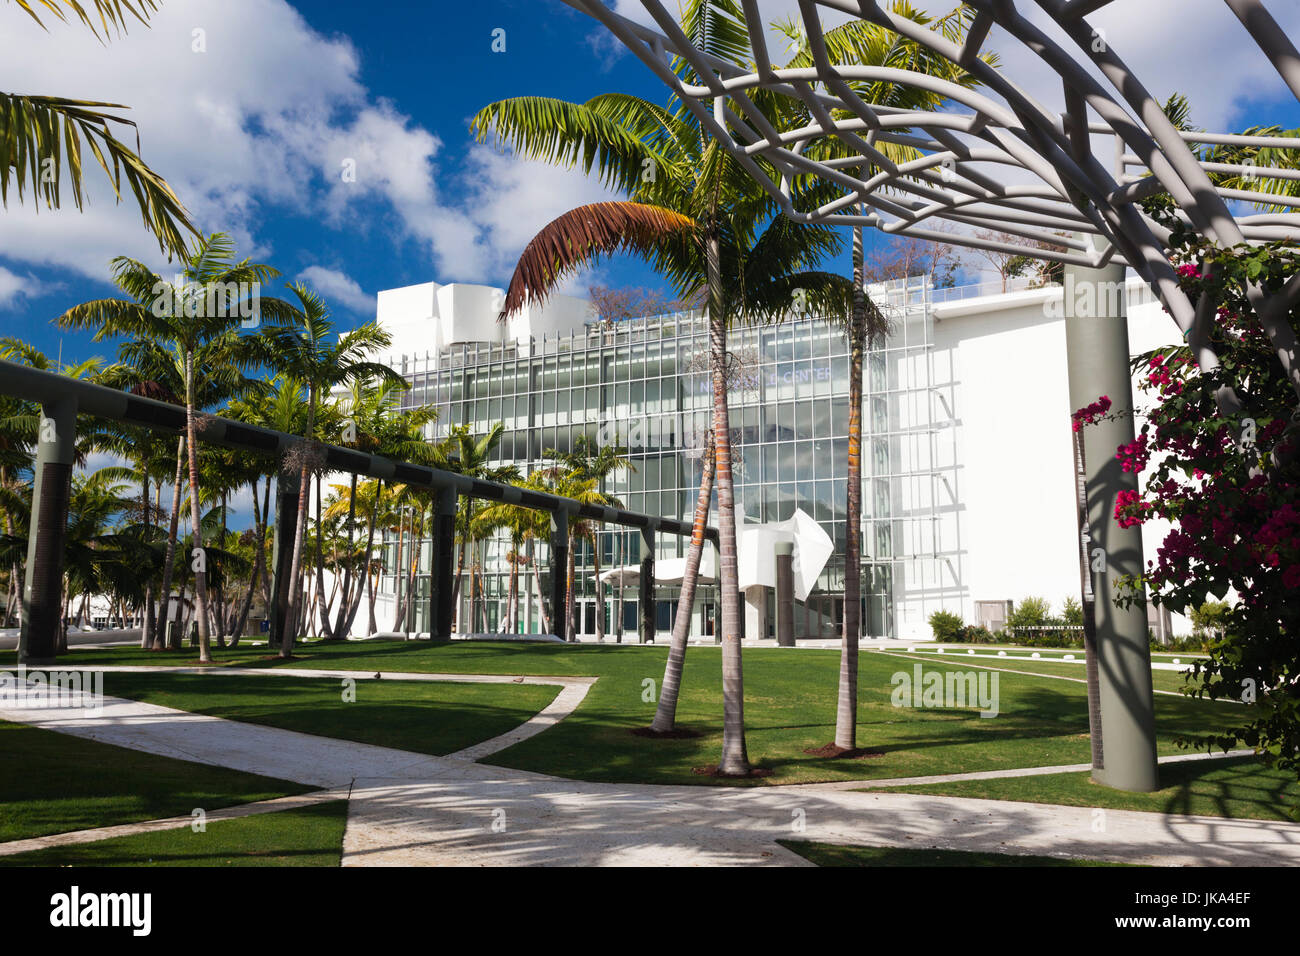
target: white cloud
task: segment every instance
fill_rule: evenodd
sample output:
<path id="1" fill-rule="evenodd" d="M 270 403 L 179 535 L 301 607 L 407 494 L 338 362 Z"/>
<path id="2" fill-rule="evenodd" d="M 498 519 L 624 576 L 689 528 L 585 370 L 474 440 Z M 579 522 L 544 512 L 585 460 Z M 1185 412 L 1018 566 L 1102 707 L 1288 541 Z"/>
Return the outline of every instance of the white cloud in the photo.
<path id="1" fill-rule="evenodd" d="M 364 91 L 357 80 L 358 60 L 349 42 L 317 35 L 290 6 L 278 0 L 197 0 L 188 4 L 164 4 L 149 29 L 137 28 L 105 45 L 75 25 L 52 24 L 48 34 L 21 18 L 9 17 L 0 41 L 0 88 L 105 100 L 131 106 L 121 114 L 138 123 L 142 155 L 169 180 L 203 229 L 232 231 L 251 255 L 268 251 L 252 240 L 263 203 L 304 203 L 316 159 L 309 151 L 340 110 L 364 109 Z M 69 209 L 38 214 L 30 198 L 20 207 L 11 201 L 0 251 L 13 260 L 60 265 L 99 278 L 111 256 L 126 253 L 160 263 L 157 246 L 143 229 L 132 199 L 115 206 L 106 178 L 98 169 L 87 172 L 92 201 L 83 215 Z M 205 52 L 193 52 L 196 30 L 204 30 Z M 134 133 L 128 128 L 117 135 L 133 143 Z"/>
<path id="2" fill-rule="evenodd" d="M 40 294 L 44 287 L 33 275 L 19 275 L 0 265 L 0 308 L 18 304 L 21 299 L 33 297 Z"/>
<path id="3" fill-rule="evenodd" d="M 561 214 L 577 206 L 622 197 L 592 178 L 585 177 L 580 170 L 558 168 L 544 163 L 524 160 L 486 146 L 476 146 L 470 153 L 466 178 L 468 192 L 466 204 L 469 218 L 480 234 L 481 272 L 487 275 L 509 274 L 519 254 L 538 231 Z"/>
<path id="4" fill-rule="evenodd" d="M 415 243 L 427 252 L 433 279 L 440 281 L 503 282 L 528 237 L 567 207 L 607 195 L 578 172 L 523 163 L 483 147 L 471 148 L 467 182 L 439 188 L 448 160 L 442 138 L 416 124 L 393 103 L 371 96 L 359 79 L 360 59 L 347 38 L 317 34 L 285 0 L 193 0 L 163 6 L 150 25 L 103 45 L 77 27 L 52 24 L 48 34 L 18 16 L 0 37 L 0 89 L 89 97 L 131 105 L 124 114 L 138 123 L 144 158 L 170 181 L 202 230 L 231 232 L 242 254 L 270 260 L 274 254 L 261 225 L 281 209 L 313 213 L 332 228 L 387 234 L 396 219 L 394 241 Z M 39 211 L 34 202 L 10 203 L 0 241 L 0 256 L 17 263 L 60 266 L 95 279 L 106 279 L 109 258 L 126 253 L 162 268 L 166 264 L 131 199 L 117 205 L 101 171 L 87 174 L 91 195 L 86 210 Z M 362 293 L 341 273 L 329 279 L 340 303 L 359 309 Z M 205 52 L 193 52 L 200 29 Z"/>
<path id="5" fill-rule="evenodd" d="M 297 276 L 325 299 L 327 305 L 341 305 L 365 319 L 373 318 L 376 308 L 376 296 L 365 292 L 355 280 L 343 272 L 314 264 L 301 271 Z"/>
<path id="6" fill-rule="evenodd" d="M 376 200 L 392 204 L 409 238 L 429 245 L 434 263 L 448 271 L 479 268 L 478 235 L 462 214 L 440 202 L 434 161 L 442 143 L 388 103 L 370 97 L 358 78 L 359 59 L 348 39 L 319 35 L 284 0 L 194 0 L 162 7 L 149 29 L 138 28 L 104 46 L 79 28 L 53 23 L 48 34 L 12 15 L 0 37 L 0 89 L 48 93 L 130 104 L 123 114 L 138 123 L 144 158 L 170 181 L 202 229 L 231 231 L 243 253 L 265 258 L 272 251 L 259 235 L 260 221 L 278 206 L 317 211 L 332 225 L 366 226 L 357 207 L 364 203 L 371 215 Z M 91 199 L 83 215 L 72 209 L 39 212 L 29 196 L 21 206 L 11 199 L 0 241 L 0 254 L 13 261 L 66 267 L 93 278 L 105 278 L 108 259 L 117 254 L 135 255 L 161 267 L 164 261 L 131 200 L 118 206 L 100 170 L 87 174 Z M 356 161 L 356 181 L 345 184 L 341 175 L 344 159 Z M 197 29 L 203 31 L 204 52 L 193 52 Z"/>

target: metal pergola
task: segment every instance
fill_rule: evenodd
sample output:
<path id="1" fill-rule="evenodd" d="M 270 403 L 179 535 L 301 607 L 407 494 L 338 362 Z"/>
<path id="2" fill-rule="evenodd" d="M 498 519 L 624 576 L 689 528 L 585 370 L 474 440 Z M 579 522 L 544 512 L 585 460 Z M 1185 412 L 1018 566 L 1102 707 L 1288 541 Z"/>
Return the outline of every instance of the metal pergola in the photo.
<path id="1" fill-rule="evenodd" d="M 76 420 L 78 413 L 168 434 L 186 430 L 185 408 L 7 361 L 0 361 L 0 394 L 40 404 L 42 420 L 36 447 L 32 508 L 23 594 L 23 615 L 18 654 L 20 664 L 48 664 L 54 660 L 61 621 L 64 542 L 71 479 L 75 464 Z M 655 634 L 654 570 L 656 533 L 691 536 L 691 522 L 578 502 L 572 499 L 382 457 L 341 446 L 312 442 L 328 470 L 400 483 L 435 492 L 428 616 L 432 640 L 448 641 L 452 634 L 455 516 L 459 496 L 518 505 L 550 513 L 551 617 L 557 632 L 567 618 L 566 569 L 569 521 L 579 519 L 610 523 L 640 531 L 640 640 L 651 643 Z M 202 418 L 202 441 L 283 462 L 286 454 L 305 445 L 301 437 L 205 414 Z M 280 639 L 289 599 L 289 572 L 295 528 L 293 521 L 277 521 L 271 620 L 271 643 Z M 277 515 L 294 515 L 300 493 L 296 469 L 278 467 Z M 705 527 L 704 540 L 718 543 L 717 529 Z"/>
<path id="2" fill-rule="evenodd" d="M 1122 10 L 1125 0 L 967 0 L 974 17 L 960 44 L 874 0 L 799 0 L 798 10 L 814 66 L 788 69 L 773 62 L 757 0 L 737 0 L 750 39 L 750 62 L 741 64 L 711 56 L 688 37 L 660 0 L 639 0 L 655 29 L 621 16 L 599 0 L 564 0 L 602 24 L 661 80 L 709 133 L 795 221 L 875 227 L 886 233 L 1061 262 L 1076 286 L 1093 283 L 1122 284 L 1129 267 L 1147 284 L 1177 324 L 1202 370 L 1220 365 L 1207 334 L 1219 306 L 1207 294 L 1194 303 L 1183 290 L 1167 250 L 1172 231 L 1140 205 L 1151 196 L 1168 194 L 1178 223 L 1220 247 L 1300 238 L 1300 198 L 1215 185 L 1210 174 L 1234 174 L 1247 182 L 1300 180 L 1294 167 L 1206 162 L 1193 147 L 1215 145 L 1274 150 L 1300 150 L 1300 138 L 1179 131 L 1108 39 L 1086 19 L 1103 8 Z M 1109 394 L 1115 418 L 1090 428 L 1078 441 L 1081 576 L 1086 613 L 1096 612 L 1096 649 L 1088 664 L 1098 669 L 1100 719 L 1093 725 L 1094 777 L 1125 790 L 1153 790 L 1157 784 L 1146 609 L 1113 607 L 1116 576 L 1143 572 L 1141 531 L 1117 527 L 1111 516 L 1118 491 L 1136 487 L 1137 476 L 1120 473 L 1113 449 L 1134 439 L 1128 339 L 1122 306 L 1080 316 L 1068 300 L 1065 311 L 1072 408 Z M 973 90 L 920 72 L 830 61 L 824 18 L 838 23 L 858 18 L 922 46 L 965 70 L 981 84 Z M 1300 396 L 1300 362 L 1289 314 L 1300 301 L 1300 274 L 1278 289 L 1250 288 L 1250 303 L 1294 388 Z M 1260 0 L 1222 0 L 1290 90 L 1300 100 L 1300 54 Z M 996 27 L 995 39 L 1031 53 L 1061 79 L 1065 111 L 1057 114 L 979 56 Z M 854 86 L 880 80 L 941 94 L 947 106 L 936 110 L 903 110 L 865 102 Z M 795 208 L 791 183 L 809 175 L 841 186 L 842 194 L 814 210 Z M 754 103 L 756 89 L 788 98 L 798 119 L 782 129 Z M 920 158 L 895 164 L 880 147 L 887 143 L 913 147 Z M 1227 389 L 1218 399 L 1225 416 L 1242 412 L 1239 399 Z M 1054 250 L 960 232 L 987 229 Z M 1094 547 L 1109 557 L 1108 572 L 1089 572 Z M 1248 205 L 1281 207 L 1282 211 L 1241 212 Z M 1185 16 L 1205 16 L 1203 6 L 1189 4 Z"/>
<path id="3" fill-rule="evenodd" d="M 1300 170 L 1263 165 L 1227 165 L 1201 161 L 1191 147 L 1215 144 L 1265 149 L 1300 150 L 1297 138 L 1179 131 L 1106 37 L 1089 26 L 1087 15 L 1141 0 L 968 0 L 976 18 L 961 46 L 874 0 L 799 0 L 800 15 L 816 67 L 784 70 L 773 65 L 757 0 L 740 0 L 752 44 L 752 63 L 744 68 L 695 48 L 660 0 L 639 0 L 662 33 L 618 15 L 598 0 L 564 0 L 599 21 L 659 77 L 706 128 L 794 220 L 874 227 L 888 233 L 1031 256 L 1089 268 L 1124 264 L 1145 280 L 1194 347 L 1201 368 L 1219 365 L 1204 333 L 1215 310 L 1190 302 L 1165 251 L 1170 231 L 1141 209 L 1141 200 L 1168 192 L 1180 222 L 1223 247 L 1249 241 L 1300 240 L 1300 211 L 1234 215 L 1228 202 L 1260 203 L 1300 210 L 1300 198 L 1215 186 L 1208 173 L 1234 173 L 1255 179 L 1300 180 Z M 915 71 L 831 63 L 824 40 L 823 12 L 862 18 L 959 64 L 981 83 L 976 91 Z M 978 56 L 994 25 L 1061 76 L 1066 112 L 1055 113 Z M 1300 55 L 1260 0 L 1224 0 L 1294 95 L 1300 100 Z M 1300 298 L 1300 275 L 1277 294 L 1252 289 L 1252 303 L 1299 394 L 1300 376 L 1296 338 L 1285 317 Z M 905 111 L 864 102 L 852 85 L 873 80 L 913 86 L 945 96 L 953 110 Z M 813 121 L 796 129 L 776 129 L 749 96 L 757 88 L 781 94 L 801 105 Z M 812 211 L 793 207 L 791 181 L 808 174 L 842 185 L 843 195 Z M 992 230 L 1064 249 L 1060 252 L 936 230 L 937 222 Z M 1040 28 L 1019 8 L 1039 6 L 1068 38 L 1068 47 Z M 913 162 L 897 165 L 877 147 L 884 142 L 913 146 L 922 156 Z M 809 146 L 837 139 L 840 159 L 819 160 L 808 157 Z M 687 83 L 672 67 L 675 56 L 687 62 L 702 83 Z M 982 167 L 1003 167 L 1029 182 L 1005 183 Z M 1098 139 L 1109 140 L 1110 164 L 1094 155 Z"/>

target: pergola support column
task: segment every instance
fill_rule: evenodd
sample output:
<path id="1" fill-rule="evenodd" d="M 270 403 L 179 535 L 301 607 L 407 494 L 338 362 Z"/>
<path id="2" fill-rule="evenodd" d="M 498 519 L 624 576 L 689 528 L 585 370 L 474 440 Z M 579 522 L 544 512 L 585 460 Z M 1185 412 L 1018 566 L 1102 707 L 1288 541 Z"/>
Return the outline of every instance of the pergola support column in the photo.
<path id="1" fill-rule="evenodd" d="M 23 616 L 17 655 L 19 664 L 40 665 L 52 663 L 56 657 L 63 610 L 62 590 L 65 537 L 75 453 L 77 403 L 70 397 L 42 403 L 34 467 L 35 476 L 29 532 L 26 571 L 23 595 Z"/>
<path id="2" fill-rule="evenodd" d="M 276 501 L 276 529 L 273 546 L 272 565 L 272 607 L 269 612 L 269 643 L 272 648 L 282 646 L 283 636 L 289 604 L 292 558 L 300 491 L 300 475 L 294 468 L 281 468 L 277 478 Z"/>
<path id="3" fill-rule="evenodd" d="M 552 629 L 559 638 L 567 640 L 567 626 L 568 618 L 566 576 L 568 557 L 568 537 L 569 515 L 565 510 L 556 510 L 551 512 L 551 538 L 550 545 Z"/>
<path id="4" fill-rule="evenodd" d="M 1096 269 L 1067 265 L 1065 269 L 1065 321 L 1071 410 L 1080 409 L 1107 395 L 1112 402 L 1109 417 L 1081 428 L 1088 541 L 1081 541 L 1092 591 L 1084 590 L 1084 599 L 1093 601 L 1101 727 L 1092 731 L 1101 734 L 1100 758 L 1092 771 L 1095 781 L 1124 791 L 1149 792 L 1158 788 L 1151 668 L 1145 600 L 1135 601 L 1123 608 L 1114 605 L 1121 576 L 1142 574 L 1144 562 L 1140 526 L 1120 528 L 1113 515 L 1119 492 L 1138 489 L 1138 475 L 1123 472 L 1115 450 L 1134 441 L 1133 402 L 1125 296 L 1125 268 L 1118 264 Z"/>
<path id="5" fill-rule="evenodd" d="M 428 618 L 431 641 L 446 642 L 451 640 L 453 609 L 455 520 L 458 496 L 454 487 L 440 489 L 437 495 L 431 538 L 431 568 Z"/>
<path id="6" fill-rule="evenodd" d="M 778 646 L 787 647 L 795 647 L 794 628 L 794 614 L 793 569 L 792 565 L 793 543 L 777 541 L 775 545 L 776 638 Z"/>
<path id="7" fill-rule="evenodd" d="M 639 638 L 641 644 L 654 643 L 656 635 L 655 576 L 655 531 L 652 527 L 641 528 L 639 537 L 640 551 L 640 562 L 638 583 L 639 621 Z"/>

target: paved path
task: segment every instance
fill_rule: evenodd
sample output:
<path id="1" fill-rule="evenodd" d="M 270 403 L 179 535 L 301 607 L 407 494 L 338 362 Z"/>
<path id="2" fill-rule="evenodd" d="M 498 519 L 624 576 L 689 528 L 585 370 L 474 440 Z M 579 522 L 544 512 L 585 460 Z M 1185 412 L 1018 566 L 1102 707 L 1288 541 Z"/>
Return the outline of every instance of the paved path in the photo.
<path id="1" fill-rule="evenodd" d="M 1090 771 L 1093 766 L 1089 763 L 1019 768 L 912 777 L 841 781 L 793 785 L 788 785 L 791 789 L 796 788 L 807 790 L 854 790 L 891 788 L 921 785 L 943 784 L 956 782 L 1014 778 Z M 1162 765 L 1192 761 L 1233 759 L 1255 755 L 1253 750 L 1236 750 L 1224 753 L 1200 753 L 1169 755 L 1157 758 L 1157 762 Z"/>
<path id="2" fill-rule="evenodd" d="M 586 783 L 475 763 L 460 756 L 433 757 L 182 712 L 150 704 L 110 698 L 98 718 L 57 711 L 0 709 L 0 717 L 139 750 L 252 772 L 335 790 L 352 788 L 343 852 L 343 865 L 795 865 L 807 862 L 774 842 L 781 839 L 896 847 L 926 847 L 1089 858 L 1166 865 L 1300 865 L 1300 824 L 1170 815 L 1064 807 L 907 794 L 826 790 L 787 786 L 745 787 L 621 785 Z"/>
<path id="3" fill-rule="evenodd" d="M 980 657 L 953 654 L 922 656 L 892 651 L 869 648 L 868 650 L 886 657 L 922 663 L 926 660 L 954 665 L 964 664 L 982 670 L 994 671 L 1038 678 L 1087 684 L 1086 677 L 1074 677 L 1066 675 L 1020 670 L 980 663 Z M 1153 689 L 1153 694 L 1177 697 L 1181 699 L 1188 699 L 1181 692 L 1158 689 Z M 1008 660 L 1035 660 L 1027 657 L 1015 658 L 1002 658 L 985 656 L 983 660 L 1003 661 Z M 1037 662 L 1070 664 L 1083 662 L 1043 660 Z M 1185 670 L 1181 667 L 1176 669 Z"/>

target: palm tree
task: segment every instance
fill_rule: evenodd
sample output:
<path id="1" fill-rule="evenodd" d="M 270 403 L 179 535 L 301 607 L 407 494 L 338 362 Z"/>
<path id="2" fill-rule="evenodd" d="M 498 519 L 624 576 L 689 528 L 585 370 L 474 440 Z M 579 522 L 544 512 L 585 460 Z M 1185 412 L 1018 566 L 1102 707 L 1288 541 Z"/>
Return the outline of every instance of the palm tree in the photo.
<path id="1" fill-rule="evenodd" d="M 186 388 L 186 358 L 183 346 L 176 342 L 162 342 L 138 335 L 119 344 L 119 361 L 103 371 L 100 383 L 171 404 L 183 405 Z M 142 637 L 142 648 L 165 649 L 165 628 L 156 627 L 158 621 L 168 616 L 177 545 L 187 436 L 183 433 L 177 438 L 174 467 L 164 466 L 162 445 L 156 433 L 145 429 L 124 429 L 119 434 L 135 443 L 122 453 L 136 459 L 146 493 L 151 473 L 158 468 L 160 488 L 165 474 L 172 471 L 172 499 L 159 594 L 162 607 L 156 616 L 149 600 Z M 203 370 L 191 385 L 196 408 L 214 408 L 263 386 L 244 375 L 240 364 L 228 359 L 242 348 L 231 331 L 196 346 L 193 368 Z M 173 649 L 180 648 L 179 630 L 173 636 Z M 148 462 L 157 457 L 157 465 Z"/>
<path id="2" fill-rule="evenodd" d="M 281 373 L 275 376 L 265 388 L 231 401 L 227 409 L 227 414 L 239 421 L 287 434 L 302 434 L 306 427 L 306 405 L 303 383 Z M 253 574 L 262 593 L 264 607 L 272 607 L 271 585 L 267 555 L 267 538 L 271 525 L 270 511 L 271 475 L 267 475 L 259 504 L 254 486 L 255 545 Z"/>
<path id="3" fill-rule="evenodd" d="M 283 659 L 291 656 L 295 634 L 305 620 L 300 616 L 302 563 L 310 492 L 309 477 L 320 465 L 314 459 L 319 403 L 333 387 L 367 379 L 402 381 L 401 376 L 386 365 L 368 360 L 369 356 L 391 344 L 391 336 L 372 322 L 340 335 L 336 334 L 324 301 L 301 282 L 288 286 L 298 302 L 288 313 L 291 323 L 267 330 L 262 339 L 263 355 L 268 365 L 302 382 L 307 388 L 307 416 L 303 445 L 299 450 L 300 491 L 290 575 L 289 604 L 279 653 Z"/>
<path id="4" fill-rule="evenodd" d="M 834 747 L 843 753 L 856 750 L 858 654 L 861 631 L 861 472 L 863 373 L 864 356 L 870 347 L 890 334 L 888 322 L 866 295 L 862 229 L 859 225 L 852 230 L 852 307 L 833 314 L 841 320 L 849 345 L 849 400 L 844 607 L 842 623 L 842 647 Z M 880 66 L 933 76 L 969 89 L 979 84 L 963 67 L 920 44 L 873 23 L 855 20 L 824 33 L 826 54 L 831 63 Z M 883 107 L 906 110 L 939 110 L 946 98 L 919 87 L 883 81 L 849 83 L 862 101 Z M 961 43 L 973 22 L 974 11 L 962 4 L 938 20 L 911 8 L 907 0 L 895 0 L 893 12 L 939 32 L 952 42 Z M 792 19 L 776 25 L 796 50 L 787 68 L 813 67 L 816 62 L 798 22 Z M 807 154 L 818 159 L 843 159 L 849 155 L 846 144 L 837 137 L 827 137 L 812 145 Z M 890 142 L 876 142 L 876 146 L 892 163 L 901 164 L 921 157 L 913 146 Z M 814 120 L 802 103 L 790 105 L 788 125 L 799 128 Z M 997 54 L 983 53 L 979 58 L 996 67 Z M 862 179 L 878 171 L 875 166 L 861 169 Z"/>
<path id="5" fill-rule="evenodd" d="M 136 581 L 143 582 L 140 598 L 143 604 L 141 646 L 145 650 L 152 649 L 156 620 L 154 602 L 156 579 L 162 571 L 161 554 L 155 562 L 153 545 L 162 533 L 154 521 L 161 518 L 161 509 L 152 504 L 150 498 L 155 475 L 159 476 L 159 491 L 162 483 L 161 476 L 167 471 L 164 460 L 168 444 L 150 429 L 115 423 L 106 426 L 112 435 L 106 449 L 133 462 L 133 480 L 140 488 L 138 516 L 139 522 L 131 530 L 139 545 L 138 562 L 135 568 Z M 112 366 L 101 377 L 101 384 L 107 384 L 119 366 Z"/>
<path id="6" fill-rule="evenodd" d="M 367 452 L 399 460 L 429 465 L 442 463 L 442 446 L 428 443 L 425 432 L 438 418 L 435 406 L 401 407 L 402 394 L 410 387 L 404 380 L 355 380 L 343 402 L 343 412 L 353 426 L 354 440 L 349 441 L 346 432 L 342 441 Z M 344 564 L 341 586 L 339 620 L 327 635 L 340 640 L 347 639 L 360 606 L 361 588 L 353 595 L 353 562 Z M 358 499 L 358 475 L 352 474 L 348 488 L 334 486 L 338 497 L 331 516 L 340 517 L 346 512 L 345 534 L 354 535 Z M 373 554 L 376 511 L 381 497 L 378 486 L 362 504 L 363 513 L 367 514 L 366 542 L 361 554 L 363 568 Z"/>
<path id="7" fill-rule="evenodd" d="M 334 627 L 334 633 L 344 640 L 349 633 L 363 597 L 367 600 L 369 612 L 368 634 L 374 634 L 378 630 L 375 614 L 375 579 L 383 571 L 383 559 L 375 555 L 374 538 L 376 529 L 388 531 L 398 528 L 401 521 L 399 499 L 405 492 L 404 485 L 386 486 L 382 480 L 371 479 L 350 484 L 331 486 L 334 495 L 325 512 L 327 518 L 338 518 L 359 511 L 366 515 L 367 532 L 364 545 L 349 552 L 350 560 L 365 577 L 364 589 L 359 583 L 343 625 Z"/>
<path id="8" fill-rule="evenodd" d="M 616 471 L 625 470 L 636 471 L 635 467 L 627 459 L 625 446 L 599 446 L 584 434 L 580 434 L 574 439 L 573 448 L 568 452 L 562 453 L 550 448 L 543 454 L 566 468 L 579 480 L 595 479 L 597 491 L 602 489 L 607 478 Z M 603 589 L 600 583 L 600 549 L 597 542 L 597 531 L 601 523 L 583 519 L 572 523 L 571 528 L 574 537 L 586 539 L 592 548 L 594 581 L 597 601 L 596 612 L 596 629 L 598 641 L 603 642 L 605 609 Z M 615 507 L 623 507 L 617 498 L 609 497 L 603 504 Z M 570 575 L 569 592 L 570 621 L 572 621 L 572 575 Z M 573 562 L 573 552 L 570 546 L 570 562 Z"/>
<path id="9" fill-rule="evenodd" d="M 475 436 L 467 425 L 453 426 L 445 441 L 445 465 L 447 469 L 475 479 L 505 483 L 516 481 L 521 477 L 517 466 L 492 464 L 497 457 L 497 449 L 505 431 L 504 423 L 496 422 L 483 435 Z M 457 608 L 458 629 L 465 629 L 466 622 L 459 620 L 460 595 L 467 550 L 477 545 L 481 529 L 475 520 L 480 507 L 476 500 L 468 496 L 460 496 L 457 503 L 456 530 L 459 547 L 452 596 L 453 606 Z M 472 595 L 470 602 L 470 619 L 467 630 L 473 631 L 476 625 L 477 595 Z"/>
<path id="10" fill-rule="evenodd" d="M 679 598 L 679 602 L 655 715 L 650 730 L 657 734 L 667 734 L 675 729 L 676 706 L 678 701 L 701 557 L 703 552 L 704 536 L 712 493 L 716 459 L 712 433 L 706 435 L 702 455 L 702 474 L 692 526 L 692 533 Z"/>
<path id="11" fill-rule="evenodd" d="M 719 773 L 741 776 L 750 770 L 744 741 L 743 692 L 732 458 L 726 382 L 727 330 L 733 321 L 775 319 L 799 303 L 814 313 L 838 309 L 848 298 L 848 280 L 815 269 L 839 245 L 838 237 L 830 227 L 796 223 L 779 215 L 779 206 L 699 125 L 694 115 L 679 102 L 666 109 L 625 94 L 604 94 L 581 104 L 531 96 L 492 103 L 476 116 L 472 125 L 481 140 L 491 132 L 527 157 L 598 171 L 602 179 L 630 197 L 629 201 L 591 204 L 566 213 L 544 228 L 524 249 L 504 303 L 506 314 L 545 297 L 563 275 L 623 250 L 642 256 L 673 284 L 679 299 L 697 300 L 703 292 L 708 306 L 721 580 L 724 735 Z M 744 66 L 751 49 L 743 15 L 734 0 L 686 0 L 680 27 L 696 47 L 713 57 Z M 793 201 L 802 206 L 828 201 L 836 191 L 820 183 L 796 183 Z M 774 98 L 757 97 L 755 101 L 776 120 Z M 681 60 L 675 66 L 693 82 L 704 82 Z"/>
<path id="12" fill-rule="evenodd" d="M 584 473 L 581 469 L 558 464 L 542 469 L 541 476 L 545 489 L 555 495 L 571 499 L 583 505 L 597 505 L 611 507 L 621 507 L 621 502 L 599 490 L 599 478 Z M 572 642 L 576 640 L 576 632 L 574 590 L 576 557 L 574 544 L 577 539 L 587 540 L 591 535 L 591 524 L 584 520 L 570 520 L 567 527 L 567 560 L 565 570 L 567 619 L 563 622 L 553 621 L 558 636 L 558 625 L 564 623 L 565 639 Z M 560 573 L 559 569 L 552 568 L 552 574 Z"/>
<path id="13" fill-rule="evenodd" d="M 135 584 L 130 544 L 115 533 L 134 507 L 130 469 L 104 467 L 91 474 L 74 475 L 69 503 L 64 555 L 65 576 L 63 625 L 60 629 L 60 652 L 67 651 L 66 624 L 73 600 L 82 597 L 82 609 L 77 618 L 84 621 L 86 605 L 91 595 L 134 591 Z"/>
<path id="14" fill-rule="evenodd" d="M 519 568 L 531 563 L 525 549 L 537 540 L 544 540 L 548 534 L 549 522 L 547 514 L 541 510 L 498 501 L 484 507 L 475 518 L 479 537 L 487 537 L 498 529 L 505 529 L 510 537 L 511 548 L 507 555 L 511 570 L 508 591 L 506 621 L 502 632 L 517 634 L 519 619 Z M 548 491 L 549 486 L 543 472 L 536 471 L 525 478 L 514 482 L 517 487 L 535 491 Z M 544 605 L 541 611 L 545 630 L 549 630 Z"/>
<path id="15" fill-rule="evenodd" d="M 194 552 L 198 565 L 194 581 L 200 644 L 200 661 L 210 662 L 211 653 L 207 623 L 207 587 L 204 566 L 197 445 L 201 387 L 213 370 L 231 366 L 241 370 L 250 369 L 257 360 L 252 338 L 238 336 L 236 328 L 242 315 L 260 315 L 264 321 L 281 322 L 285 304 L 260 296 L 261 285 L 279 273 L 273 268 L 246 260 L 235 261 L 234 243 L 226 234 L 216 233 L 200 241 L 195 252 L 188 256 L 176 282 L 167 282 L 143 263 L 125 256 L 113 259 L 114 283 L 130 298 L 96 300 L 71 308 L 56 320 L 64 328 L 95 329 L 95 342 L 117 334 L 174 345 L 183 359 L 186 449 L 188 462 Z M 195 362 L 202 356 L 206 364 Z"/>
<path id="16" fill-rule="evenodd" d="M 110 132 L 110 124 L 134 128 L 135 123 L 107 110 L 122 110 L 128 107 L 112 103 L 0 92 L 0 193 L 0 205 L 7 205 L 10 180 L 15 182 L 17 198 L 21 202 L 29 179 L 34 193 L 49 208 L 59 208 L 65 160 L 73 202 L 78 210 L 83 208 L 82 138 L 109 180 L 117 200 L 121 202 L 123 178 L 138 202 L 145 226 L 155 234 L 163 251 L 184 258 L 187 252 L 182 230 L 197 234 L 178 198 L 164 179 Z M 62 22 L 72 13 L 99 38 L 107 40 L 110 29 L 125 33 L 129 15 L 143 25 L 158 6 L 156 0 L 92 0 L 103 36 L 79 0 L 35 0 Z M 44 28 L 44 23 L 30 0 L 18 0 L 18 6 Z"/>

